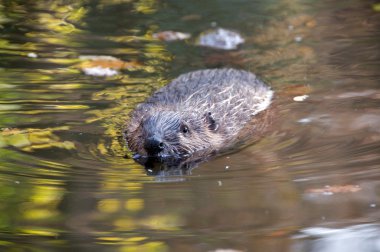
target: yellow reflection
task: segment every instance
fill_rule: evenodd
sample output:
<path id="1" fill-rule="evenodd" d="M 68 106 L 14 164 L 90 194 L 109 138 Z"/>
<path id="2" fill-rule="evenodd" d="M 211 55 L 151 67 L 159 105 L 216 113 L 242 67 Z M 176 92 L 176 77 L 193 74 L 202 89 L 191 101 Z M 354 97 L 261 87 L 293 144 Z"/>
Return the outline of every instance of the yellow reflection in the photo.
<path id="1" fill-rule="evenodd" d="M 18 110 L 22 108 L 20 105 L 4 104 L 0 104 L 0 111 Z"/>
<path id="2" fill-rule="evenodd" d="M 57 237 L 59 233 L 54 230 L 44 229 L 46 230 L 41 229 L 37 229 L 32 227 L 28 228 L 24 228 L 20 230 L 20 232 L 25 234 L 32 235 L 42 236 Z"/>
<path id="3" fill-rule="evenodd" d="M 55 147 L 66 149 L 70 150 L 75 148 L 75 144 L 69 141 L 63 141 L 62 143 L 57 135 L 53 134 L 53 131 L 60 130 L 66 130 L 70 127 L 56 127 L 58 128 L 34 129 L 25 129 L 21 130 L 17 129 L 5 129 L 0 132 L 1 137 L 0 140 L 0 145 L 3 146 L 8 146 L 8 145 L 19 148 L 25 151 L 31 151 L 35 149 L 41 149 Z"/>
<path id="4" fill-rule="evenodd" d="M 143 220 L 141 220 L 141 224 L 150 228 L 151 229 L 163 230 L 168 231 L 178 231 L 183 224 L 183 220 L 178 216 L 177 215 L 173 215 L 167 214 L 169 215 L 154 215 L 147 218 Z"/>
<path id="5" fill-rule="evenodd" d="M 39 22 L 40 22 L 49 30 L 54 31 L 58 33 L 64 34 L 68 34 L 76 32 L 78 32 L 78 31 L 75 26 L 71 24 L 66 22 L 63 20 L 57 19 L 51 15 L 46 13 L 40 13 L 38 16 Z"/>
<path id="6" fill-rule="evenodd" d="M 57 206 L 62 199 L 63 195 L 63 191 L 60 187 L 36 185 L 32 188 L 32 192 L 28 202 L 24 204 L 23 216 L 25 219 L 32 220 L 45 220 L 54 217 L 58 215 Z"/>
<path id="7" fill-rule="evenodd" d="M 127 190 L 133 190 L 131 191 L 140 190 L 142 189 L 142 183 L 132 182 L 127 182 L 125 186 L 126 186 Z"/>
<path id="8" fill-rule="evenodd" d="M 126 245 L 121 247 L 119 251 L 122 252 L 164 252 L 168 251 L 168 247 L 167 246 L 164 242 L 156 241 L 154 242 L 148 242 L 144 244 L 138 245 Z"/>
<path id="9" fill-rule="evenodd" d="M 133 1 L 134 0 L 100 0 L 99 8 L 102 7 L 104 6 L 102 5 L 115 5 L 125 3 L 129 3 Z"/>
<path id="10" fill-rule="evenodd" d="M 90 107 L 86 105 L 49 105 L 47 106 L 55 109 L 70 110 L 74 110 L 87 109 Z"/>
<path id="11" fill-rule="evenodd" d="M 38 205 L 47 204 L 58 203 L 62 196 L 62 191 L 61 189 L 57 187 L 45 186 L 34 186 L 33 191 L 33 195 L 31 199 L 33 203 Z"/>
<path id="12" fill-rule="evenodd" d="M 123 239 L 119 237 L 101 237 L 97 238 L 97 240 L 107 242 L 113 242 L 111 243 L 123 241 Z"/>
<path id="13" fill-rule="evenodd" d="M 380 12 L 380 3 L 377 3 L 372 5 L 372 9 L 376 12 Z"/>
<path id="14" fill-rule="evenodd" d="M 134 199 L 130 199 L 126 201 L 125 206 L 124 205 L 125 209 L 126 209 L 130 211 L 134 211 L 134 212 L 142 210 L 144 207 L 144 201 L 143 199 L 135 198 Z"/>
<path id="15" fill-rule="evenodd" d="M 14 244 L 14 243 L 7 241 L 0 240 L 0 245 L 5 246 L 15 245 Z"/>
<path id="16" fill-rule="evenodd" d="M 104 143 L 102 142 L 100 142 L 97 146 L 97 150 L 103 155 L 107 155 L 108 151 Z"/>
<path id="17" fill-rule="evenodd" d="M 100 212 L 109 213 L 114 213 L 118 211 L 121 207 L 119 200 L 115 199 L 103 199 L 98 202 L 98 208 Z"/>
<path id="18" fill-rule="evenodd" d="M 60 148 L 63 149 L 70 150 L 75 149 L 75 145 L 73 142 L 67 141 L 63 141 L 65 142 L 53 142 L 46 144 L 42 144 L 38 145 L 28 146 L 24 148 L 21 149 L 24 151 L 32 151 L 38 149 L 48 149 L 54 147 Z"/>
<path id="19" fill-rule="evenodd" d="M 56 216 L 58 212 L 47 209 L 33 209 L 26 211 L 24 214 L 24 218 L 30 220 L 43 220 Z"/>
<path id="20" fill-rule="evenodd" d="M 54 84 L 49 86 L 50 89 L 59 89 L 66 90 L 81 89 L 83 86 L 83 84 L 76 84 L 72 83 L 74 84 Z"/>
<path id="21" fill-rule="evenodd" d="M 118 182 L 113 181 L 109 180 L 105 181 L 103 184 L 103 188 L 108 191 L 110 190 L 119 189 L 120 183 Z"/>
<path id="22" fill-rule="evenodd" d="M 135 8 L 137 12 L 140 12 L 144 14 L 151 14 L 155 12 L 156 12 L 157 8 L 157 2 L 154 0 L 140 0 L 135 3 Z"/>
<path id="23" fill-rule="evenodd" d="M 119 229 L 124 231 L 129 230 L 134 230 L 136 227 L 136 223 L 134 219 L 130 218 L 121 218 L 116 220 L 115 220 L 113 224 Z"/>
<path id="24" fill-rule="evenodd" d="M 136 237 L 127 238 L 126 241 L 129 242 L 140 242 L 147 239 L 147 237 L 140 236 L 136 236 Z"/>
<path id="25" fill-rule="evenodd" d="M 35 38 L 37 39 L 41 42 L 44 43 L 57 45 L 64 46 L 70 45 L 72 47 L 81 47 L 85 46 L 83 44 L 73 40 L 74 39 L 69 37 L 71 36 L 64 36 L 64 34 L 58 34 L 54 36 L 48 35 L 46 33 L 38 32 L 29 32 L 24 35 L 27 37 Z"/>
<path id="26" fill-rule="evenodd" d="M 48 62 L 54 63 L 56 64 L 69 65 L 74 64 L 79 62 L 79 60 L 74 58 L 75 59 L 65 58 L 46 58 L 48 59 L 44 59 Z M 57 56 L 56 54 L 55 56 Z"/>
<path id="27" fill-rule="evenodd" d="M 22 147 L 29 146 L 31 143 L 28 138 L 27 135 L 23 134 L 19 134 L 21 135 L 10 135 L 7 139 L 6 137 L 6 142 L 10 145 L 16 147 Z"/>

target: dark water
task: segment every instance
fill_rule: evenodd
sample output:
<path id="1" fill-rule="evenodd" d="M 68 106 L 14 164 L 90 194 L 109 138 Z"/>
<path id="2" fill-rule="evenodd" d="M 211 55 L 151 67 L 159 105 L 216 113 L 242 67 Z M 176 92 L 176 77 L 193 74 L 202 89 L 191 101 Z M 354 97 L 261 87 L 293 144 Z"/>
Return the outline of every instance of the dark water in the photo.
<path id="1" fill-rule="evenodd" d="M 118 251 L 123 252 L 146 251 L 162 252 L 168 251 L 380 251 L 380 28 L 380 6 L 374 1 L 298 1 L 294 0 L 260 1 L 233 1 L 213 0 L 209 1 L 100 0 L 96 1 L 0 1 L 0 147 L 0 251 Z M 181 176 L 148 176 L 142 166 L 124 157 L 126 151 L 120 140 L 121 127 L 129 111 L 153 91 L 181 73 L 196 69 L 224 66 L 241 68 L 255 72 L 274 87 L 278 104 L 278 122 L 263 140 L 236 153 L 219 157 L 201 165 L 189 174 Z M 235 30 L 244 35 L 246 42 L 237 51 L 221 51 L 193 46 L 195 36 L 213 26 Z M 79 60 L 87 55 L 113 56 L 125 62 L 117 75 L 106 77 L 88 76 L 82 71 L 87 61 Z M 163 42 L 152 38 L 153 32 L 172 30 L 191 33 L 193 38 L 187 41 Z M 293 97 L 310 95 L 305 101 L 296 102 Z"/>

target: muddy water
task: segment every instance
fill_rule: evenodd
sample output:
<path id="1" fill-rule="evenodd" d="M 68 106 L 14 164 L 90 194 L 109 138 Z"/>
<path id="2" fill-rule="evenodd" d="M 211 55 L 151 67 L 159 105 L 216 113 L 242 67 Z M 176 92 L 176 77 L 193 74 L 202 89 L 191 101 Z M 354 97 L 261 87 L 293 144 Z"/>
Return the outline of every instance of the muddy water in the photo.
<path id="1" fill-rule="evenodd" d="M 0 125 L 2 129 L 0 137 L 0 251 L 297 251 L 379 251 L 380 163 L 380 59 L 379 6 L 370 1 L 245 1 L 214 1 L 206 1 L 33 1 L 0 1 Z M 121 126 L 131 110 L 153 91 L 181 73 L 196 69 L 227 66 L 254 71 L 276 90 L 277 119 L 271 132 L 259 142 L 235 153 L 222 156 L 200 165 L 187 174 L 168 176 L 149 176 L 143 167 L 124 157 L 127 151 L 120 140 Z M 196 36 L 212 27 L 222 27 L 241 32 L 246 42 L 235 51 L 222 51 L 194 46 Z M 172 30 L 189 33 L 194 37 L 186 41 L 165 42 L 152 38 L 154 32 Z M 85 74 L 85 69 L 100 65 L 107 68 L 111 76 L 93 76 Z M 89 55 L 111 56 L 119 60 L 113 61 L 88 59 Z M 294 96 L 308 96 L 304 101 L 294 101 Z"/>

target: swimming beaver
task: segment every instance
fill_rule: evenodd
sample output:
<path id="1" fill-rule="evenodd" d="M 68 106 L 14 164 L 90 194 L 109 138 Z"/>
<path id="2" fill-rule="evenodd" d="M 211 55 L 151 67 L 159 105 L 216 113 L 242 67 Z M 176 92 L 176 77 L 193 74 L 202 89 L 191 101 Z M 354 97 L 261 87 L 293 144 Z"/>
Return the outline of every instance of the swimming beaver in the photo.
<path id="1" fill-rule="evenodd" d="M 237 142 L 242 129 L 249 124 L 253 127 L 252 133 L 257 134 L 264 128 L 259 125 L 264 123 L 259 120 L 259 113 L 267 108 L 271 103 L 273 91 L 253 74 L 247 71 L 231 69 L 209 69 L 195 71 L 181 75 L 166 86 L 157 91 L 143 103 L 138 105 L 132 113 L 126 128 L 125 137 L 130 149 L 141 156 L 146 157 L 153 157 L 162 159 L 169 158 L 181 158 L 195 155 L 204 156 L 227 149 Z M 252 120 L 255 125 L 251 125 Z"/>

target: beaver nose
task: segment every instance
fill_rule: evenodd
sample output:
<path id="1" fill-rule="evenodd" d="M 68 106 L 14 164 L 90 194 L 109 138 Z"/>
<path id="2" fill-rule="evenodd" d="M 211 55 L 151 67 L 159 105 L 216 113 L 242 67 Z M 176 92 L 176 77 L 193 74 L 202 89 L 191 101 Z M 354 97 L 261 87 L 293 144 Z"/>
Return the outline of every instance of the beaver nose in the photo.
<path id="1" fill-rule="evenodd" d="M 144 147 L 148 154 L 149 155 L 155 155 L 162 151 L 164 148 L 164 143 L 159 138 L 155 137 L 151 137 L 145 140 Z"/>

